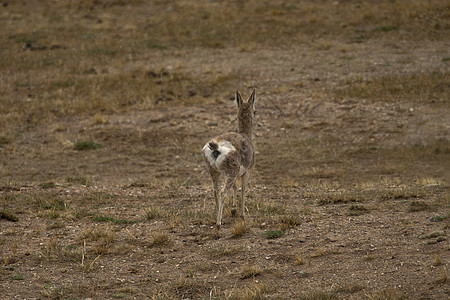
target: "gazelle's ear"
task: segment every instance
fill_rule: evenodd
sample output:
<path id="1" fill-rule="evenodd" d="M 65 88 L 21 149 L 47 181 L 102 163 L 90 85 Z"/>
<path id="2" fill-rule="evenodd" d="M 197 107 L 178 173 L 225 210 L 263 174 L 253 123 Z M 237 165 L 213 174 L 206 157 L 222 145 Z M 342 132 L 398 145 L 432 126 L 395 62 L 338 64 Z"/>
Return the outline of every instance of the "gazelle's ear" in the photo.
<path id="1" fill-rule="evenodd" d="M 242 97 L 239 91 L 236 91 L 236 101 L 238 106 L 238 110 L 242 105 L 243 103 Z"/>
<path id="2" fill-rule="evenodd" d="M 254 88 L 252 92 L 252 93 L 249 98 L 248 101 L 248 102 L 253 109 L 254 109 L 255 95 L 256 90 Z"/>

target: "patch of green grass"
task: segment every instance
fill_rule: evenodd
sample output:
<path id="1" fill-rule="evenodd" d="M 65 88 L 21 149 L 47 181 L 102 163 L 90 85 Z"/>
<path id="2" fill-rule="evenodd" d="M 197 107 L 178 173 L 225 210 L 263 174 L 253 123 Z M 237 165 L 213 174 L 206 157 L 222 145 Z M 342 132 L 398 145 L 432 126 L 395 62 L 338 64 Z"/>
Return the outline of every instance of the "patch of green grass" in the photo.
<path id="1" fill-rule="evenodd" d="M 30 87 L 31 83 L 28 81 L 16 81 L 15 84 L 16 87 L 19 88 Z"/>
<path id="2" fill-rule="evenodd" d="M 278 203 L 261 203 L 257 201 L 249 200 L 251 201 L 246 202 L 246 204 L 249 210 L 263 216 L 272 216 L 281 214 L 285 214 L 287 210 L 286 206 L 283 205 Z"/>
<path id="3" fill-rule="evenodd" d="M 397 26 L 393 26 L 390 25 L 386 26 L 380 26 L 376 27 L 376 29 L 374 30 L 378 31 L 387 32 L 391 31 L 398 30 L 398 27 Z"/>
<path id="4" fill-rule="evenodd" d="M 75 83 L 73 81 L 69 80 L 64 80 L 66 81 L 56 81 L 51 83 L 50 86 L 51 89 L 61 89 L 70 87 L 74 85 Z"/>
<path id="5" fill-rule="evenodd" d="M 439 222 L 445 220 L 450 216 L 446 215 L 448 216 L 439 215 L 435 215 L 437 216 L 433 216 L 429 219 L 433 222 Z"/>
<path id="6" fill-rule="evenodd" d="M 64 200 L 56 197 L 57 196 L 51 195 L 38 195 L 36 198 L 36 202 L 39 208 L 41 208 L 45 210 L 54 210 L 62 211 L 66 209 L 67 205 Z"/>
<path id="7" fill-rule="evenodd" d="M 40 184 L 40 187 L 43 189 L 50 189 L 56 187 L 55 183 L 51 181 L 47 182 L 45 182 Z"/>
<path id="8" fill-rule="evenodd" d="M 86 177 L 82 176 L 77 176 L 73 177 L 67 177 L 66 179 L 68 183 L 75 183 L 87 186 L 89 181 L 90 180 Z"/>
<path id="9" fill-rule="evenodd" d="M 166 50 L 167 48 L 167 47 L 159 43 L 158 43 L 151 41 L 147 41 L 146 45 L 147 47 L 148 48 L 153 49 Z"/>
<path id="10" fill-rule="evenodd" d="M 14 275 L 12 278 L 12 280 L 23 280 L 25 279 L 24 275 L 20 274 L 16 274 L 18 275 Z"/>
<path id="11" fill-rule="evenodd" d="M 118 51 L 114 49 L 95 48 L 92 48 L 87 50 L 87 54 L 91 56 L 101 57 L 102 56 L 111 56 L 113 57 L 117 55 L 118 53 Z"/>
<path id="12" fill-rule="evenodd" d="M 193 278 L 197 276 L 196 272 L 193 270 L 188 270 L 185 275 L 186 278 Z"/>
<path id="13" fill-rule="evenodd" d="M 280 230 L 268 230 L 263 233 L 263 236 L 268 239 L 274 239 L 282 237 L 284 235 L 284 231 Z"/>
<path id="14" fill-rule="evenodd" d="M 10 38 L 14 39 L 15 42 L 21 44 L 29 44 L 34 43 L 36 42 L 36 38 L 32 37 L 22 34 L 14 34 L 16 35 L 12 35 L 8 38 Z"/>
<path id="15" fill-rule="evenodd" d="M 74 146 L 74 149 L 77 150 L 94 150 L 104 147 L 100 144 L 92 141 L 77 141 Z"/>

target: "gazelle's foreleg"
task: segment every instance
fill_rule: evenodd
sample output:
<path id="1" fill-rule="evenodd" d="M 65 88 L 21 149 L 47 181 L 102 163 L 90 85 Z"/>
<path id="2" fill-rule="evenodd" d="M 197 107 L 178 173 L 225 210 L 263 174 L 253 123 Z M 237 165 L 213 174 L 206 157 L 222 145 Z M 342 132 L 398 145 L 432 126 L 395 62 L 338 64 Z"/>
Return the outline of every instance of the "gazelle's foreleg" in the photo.
<path id="1" fill-rule="evenodd" d="M 245 199 L 244 197 L 245 195 L 245 188 L 247 184 L 249 177 L 249 171 L 246 171 L 241 177 L 242 184 L 241 185 L 241 218 L 244 219 Z"/>

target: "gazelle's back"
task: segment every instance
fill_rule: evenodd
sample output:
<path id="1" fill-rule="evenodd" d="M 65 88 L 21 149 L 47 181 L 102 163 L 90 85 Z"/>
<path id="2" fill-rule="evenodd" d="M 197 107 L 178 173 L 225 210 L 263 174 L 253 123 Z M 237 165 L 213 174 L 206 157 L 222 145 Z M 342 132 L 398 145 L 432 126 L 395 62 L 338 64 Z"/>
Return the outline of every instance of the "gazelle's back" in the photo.
<path id="1" fill-rule="evenodd" d="M 230 132 L 218 136 L 210 141 L 204 146 L 203 150 L 205 157 L 211 168 L 220 173 L 225 175 L 241 175 L 246 171 L 251 169 L 254 164 L 254 152 L 252 142 L 246 135 L 234 132 Z"/>

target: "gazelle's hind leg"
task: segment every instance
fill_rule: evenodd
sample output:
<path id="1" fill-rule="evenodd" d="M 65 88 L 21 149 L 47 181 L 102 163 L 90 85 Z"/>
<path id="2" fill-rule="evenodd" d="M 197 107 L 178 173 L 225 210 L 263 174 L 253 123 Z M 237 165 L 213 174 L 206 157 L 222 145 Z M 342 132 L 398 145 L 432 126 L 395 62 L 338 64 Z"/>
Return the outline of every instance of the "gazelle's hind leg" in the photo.
<path id="1" fill-rule="evenodd" d="M 233 207 L 237 206 L 236 205 L 237 190 L 236 181 L 236 177 L 234 176 L 228 176 L 226 179 L 225 184 L 223 188 L 222 194 L 220 198 L 221 198 L 220 215 L 220 221 L 222 220 L 224 203 L 227 195 L 228 195 L 231 190 L 233 191 Z M 219 223 L 219 216 L 218 218 L 218 225 L 222 225 L 220 224 Z M 233 215 L 233 210 L 232 213 Z"/>
<path id="2" fill-rule="evenodd" d="M 221 226 L 221 211 L 220 207 L 223 206 L 223 200 L 222 193 L 219 189 L 219 181 L 220 173 L 216 172 L 213 170 L 211 170 L 210 173 L 212 179 L 213 185 L 213 190 L 215 202 L 216 202 L 215 211 L 217 215 L 217 220 L 216 222 L 217 226 Z"/>
<path id="3" fill-rule="evenodd" d="M 218 197 L 217 208 L 218 208 L 217 221 L 216 225 L 219 229 L 222 224 L 223 212 L 223 211 L 225 199 L 226 199 L 228 195 L 231 188 L 233 188 L 233 192 L 235 188 L 233 185 L 233 182 L 231 178 L 227 176 L 225 184 L 220 192 Z"/>
<path id="4" fill-rule="evenodd" d="M 245 199 L 244 197 L 245 195 L 245 188 L 247 184 L 249 177 L 249 171 L 246 171 L 241 177 L 242 184 L 241 185 L 241 218 L 244 219 Z"/>
<path id="5" fill-rule="evenodd" d="M 235 217 L 236 215 L 237 208 L 235 207 L 237 207 L 236 203 L 237 195 L 237 187 L 236 182 L 234 179 L 233 190 L 233 205 L 231 211 L 232 217 Z"/>

